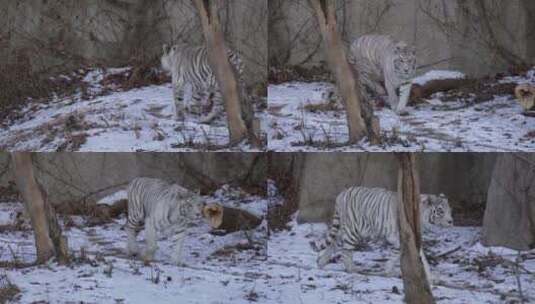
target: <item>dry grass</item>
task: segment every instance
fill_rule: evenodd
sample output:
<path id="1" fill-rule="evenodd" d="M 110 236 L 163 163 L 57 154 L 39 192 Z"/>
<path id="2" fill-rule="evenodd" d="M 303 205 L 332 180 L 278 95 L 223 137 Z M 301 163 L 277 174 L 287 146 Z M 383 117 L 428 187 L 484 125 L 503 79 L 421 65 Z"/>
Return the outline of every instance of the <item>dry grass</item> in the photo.
<path id="1" fill-rule="evenodd" d="M 151 85 L 160 85 L 171 81 L 170 77 L 164 72 L 159 69 L 152 63 L 139 63 L 134 65 L 132 69 L 129 69 L 121 73 L 110 74 L 105 76 L 100 83 L 101 85 L 110 90 L 114 90 L 121 89 L 126 91 L 134 88 L 138 88 Z"/>
<path id="2" fill-rule="evenodd" d="M 5 202 L 11 202 L 20 200 L 20 194 L 17 188 L 15 183 L 13 181 L 9 181 L 11 182 L 8 182 L 7 186 L 0 186 L 0 203 Z"/>
<path id="3" fill-rule="evenodd" d="M 17 62 L 0 67 L 0 124 L 6 124 L 11 120 L 19 118 L 20 113 L 16 110 L 20 109 L 31 100 L 47 100 L 51 98 L 53 94 L 60 97 L 73 95 L 77 91 L 82 91 L 83 84 L 82 80 L 87 73 L 87 69 L 79 69 L 77 73 L 73 74 L 68 77 L 51 77 L 45 73 L 37 73 L 32 71 L 29 60 L 22 54 Z"/>
<path id="4" fill-rule="evenodd" d="M 2 274 L 1 276 L 0 274 L 0 303 L 7 303 L 16 299 L 16 296 L 21 292 L 19 288 L 10 281 L 6 274 Z"/>
<path id="5" fill-rule="evenodd" d="M 268 75 L 268 82 L 271 84 L 278 84 L 291 81 L 330 81 L 331 76 L 329 71 L 325 67 L 321 66 L 316 66 L 309 68 L 298 66 L 289 66 L 281 67 L 271 66 Z"/>
<path id="6" fill-rule="evenodd" d="M 322 112 L 329 112 L 333 111 L 335 112 L 343 110 L 343 108 L 335 101 L 334 100 L 330 100 L 330 101 L 314 104 L 306 104 L 304 107 L 305 110 L 309 112 L 315 113 Z"/>
<path id="7" fill-rule="evenodd" d="M 286 172 L 277 172 L 270 167 L 268 169 L 268 178 L 273 180 L 277 186 L 280 194 L 283 196 L 284 201 L 281 205 L 271 206 L 268 210 L 268 223 L 269 231 L 274 231 L 287 230 L 290 228 L 288 224 L 291 220 L 292 215 L 298 210 L 298 190 L 297 185 L 295 185 L 292 176 L 293 175 L 288 173 L 293 171 L 292 165 L 290 165 Z M 275 157 L 271 152 L 268 157 Z M 296 158 L 296 155 L 292 156 Z M 268 161 L 271 163 L 272 160 Z"/>

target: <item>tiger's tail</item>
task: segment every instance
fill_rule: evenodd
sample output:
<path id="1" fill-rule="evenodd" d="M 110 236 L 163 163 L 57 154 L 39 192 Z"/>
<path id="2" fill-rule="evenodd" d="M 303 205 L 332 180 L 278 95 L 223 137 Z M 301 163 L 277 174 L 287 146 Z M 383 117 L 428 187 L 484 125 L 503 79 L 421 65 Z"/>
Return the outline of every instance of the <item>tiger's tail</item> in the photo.
<path id="1" fill-rule="evenodd" d="M 311 241 L 310 244 L 312 248 L 315 252 L 319 252 L 331 246 L 335 241 L 338 234 L 338 232 L 340 228 L 340 218 L 338 210 L 336 210 L 333 219 L 326 237 L 319 240 Z"/>

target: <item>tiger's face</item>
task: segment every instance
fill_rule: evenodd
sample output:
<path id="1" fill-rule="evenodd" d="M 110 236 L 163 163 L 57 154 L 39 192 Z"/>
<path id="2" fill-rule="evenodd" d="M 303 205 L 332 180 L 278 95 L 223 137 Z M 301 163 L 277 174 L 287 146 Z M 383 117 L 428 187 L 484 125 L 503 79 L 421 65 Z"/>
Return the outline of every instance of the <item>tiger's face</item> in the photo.
<path id="1" fill-rule="evenodd" d="M 174 54 L 174 51 L 177 49 L 173 50 L 175 47 L 176 46 L 171 47 L 166 44 L 164 44 L 163 47 L 163 54 L 161 58 L 161 64 L 162 68 L 166 71 L 171 71 L 172 66 L 171 61 L 171 59 Z"/>
<path id="2" fill-rule="evenodd" d="M 413 77 L 416 69 L 416 58 L 415 51 L 413 47 L 409 46 L 404 42 L 398 42 L 394 48 L 394 59 L 393 61 L 395 74 L 402 79 L 407 80 Z"/>
<path id="3" fill-rule="evenodd" d="M 163 45 L 163 53 L 161 59 L 161 65 L 164 70 L 170 72 L 172 72 L 174 68 L 173 64 L 174 60 L 173 59 L 177 57 L 177 54 L 187 45 L 183 43 L 179 43 L 172 46 L 169 46 L 166 44 Z"/>
<path id="4" fill-rule="evenodd" d="M 453 226 L 453 219 L 451 213 L 451 209 L 449 205 L 448 200 L 443 193 L 439 195 L 423 195 L 422 201 L 424 208 L 427 208 L 427 215 L 430 223 L 438 226 L 447 227 Z"/>
<path id="5" fill-rule="evenodd" d="M 197 193 L 195 193 L 195 194 L 185 199 L 184 204 L 183 202 L 184 209 L 187 213 L 187 217 L 193 219 L 197 219 L 201 217 L 205 204 L 205 200 Z"/>

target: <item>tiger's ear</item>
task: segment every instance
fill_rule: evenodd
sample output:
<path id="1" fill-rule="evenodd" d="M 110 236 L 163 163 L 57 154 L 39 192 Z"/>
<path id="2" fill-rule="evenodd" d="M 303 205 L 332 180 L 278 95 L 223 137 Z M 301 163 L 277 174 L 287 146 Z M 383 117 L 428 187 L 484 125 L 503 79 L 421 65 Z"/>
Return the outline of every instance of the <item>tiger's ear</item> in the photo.
<path id="1" fill-rule="evenodd" d="M 421 202 L 421 204 L 424 205 L 431 205 L 431 199 L 429 195 L 423 194 L 420 196 Z"/>
<path id="2" fill-rule="evenodd" d="M 408 49 L 410 47 L 404 42 L 400 41 L 395 44 L 394 49 L 395 54 L 398 55 L 402 53 Z"/>
<path id="3" fill-rule="evenodd" d="M 170 48 L 167 44 L 164 44 L 163 47 L 163 53 L 166 54 L 169 52 Z"/>
<path id="4" fill-rule="evenodd" d="M 416 54 L 416 47 L 412 45 L 410 46 L 409 47 L 409 52 L 413 55 L 415 56 Z"/>

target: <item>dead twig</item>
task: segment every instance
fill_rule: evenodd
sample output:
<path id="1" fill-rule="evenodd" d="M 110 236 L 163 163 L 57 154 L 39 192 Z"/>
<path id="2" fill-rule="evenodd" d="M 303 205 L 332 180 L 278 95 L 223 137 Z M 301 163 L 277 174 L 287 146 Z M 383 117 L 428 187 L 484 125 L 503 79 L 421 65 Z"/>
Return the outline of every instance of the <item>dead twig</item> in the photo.
<path id="1" fill-rule="evenodd" d="M 437 259 L 442 258 L 447 256 L 461 249 L 462 247 L 460 246 L 458 246 L 452 249 L 442 253 L 432 258 Z"/>

